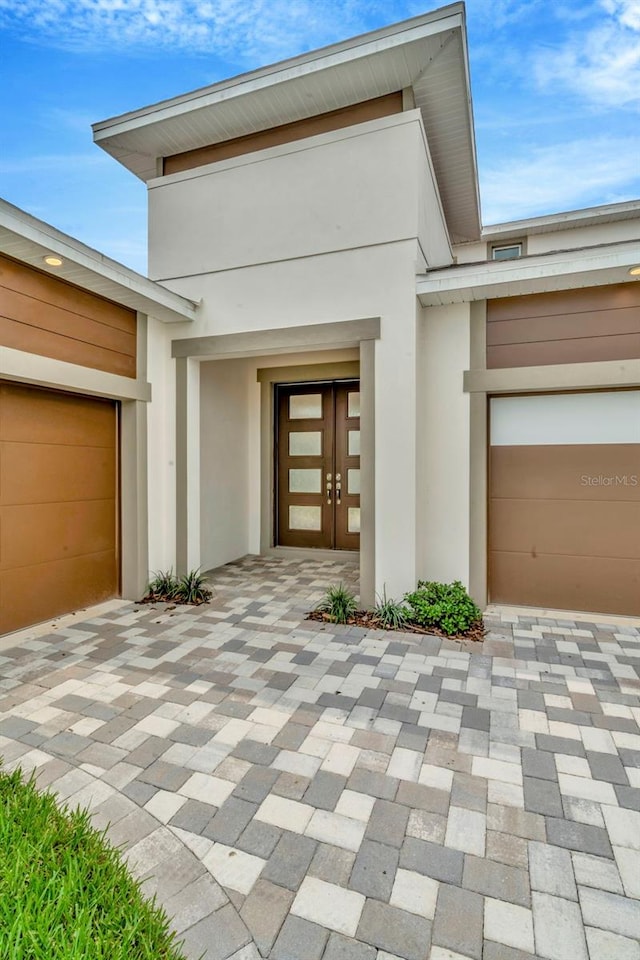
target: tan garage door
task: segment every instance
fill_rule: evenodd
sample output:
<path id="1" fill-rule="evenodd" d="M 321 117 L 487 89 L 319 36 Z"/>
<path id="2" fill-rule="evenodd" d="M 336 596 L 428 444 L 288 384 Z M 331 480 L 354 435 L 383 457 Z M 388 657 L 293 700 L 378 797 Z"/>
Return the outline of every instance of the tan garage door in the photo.
<path id="1" fill-rule="evenodd" d="M 0 382 L 0 634 L 105 600 L 118 592 L 117 518 L 116 406 L 113 402 L 24 387 Z"/>
<path id="2" fill-rule="evenodd" d="M 495 398 L 491 404 L 490 495 L 489 522 L 489 568 L 490 600 L 501 603 L 640 616 L 640 390 L 601 393 Z"/>

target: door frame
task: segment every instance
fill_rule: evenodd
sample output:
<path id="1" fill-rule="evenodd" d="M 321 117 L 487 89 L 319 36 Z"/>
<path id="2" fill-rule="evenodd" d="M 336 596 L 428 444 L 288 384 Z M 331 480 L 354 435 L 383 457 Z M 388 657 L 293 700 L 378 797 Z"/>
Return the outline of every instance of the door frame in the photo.
<path id="1" fill-rule="evenodd" d="M 360 595 L 362 606 L 373 606 L 375 599 L 375 407 L 374 398 L 375 376 L 375 340 L 361 340 L 358 359 L 334 362 L 261 368 L 256 372 L 261 391 L 260 457 L 261 461 L 261 535 L 260 554 L 293 554 L 311 557 L 345 557 L 351 554 L 347 551 L 304 550 L 300 548 L 275 546 L 275 487 L 274 480 L 276 404 L 275 400 L 276 384 L 307 383 L 316 381 L 359 380 L 361 397 L 361 484 L 360 578 Z"/>

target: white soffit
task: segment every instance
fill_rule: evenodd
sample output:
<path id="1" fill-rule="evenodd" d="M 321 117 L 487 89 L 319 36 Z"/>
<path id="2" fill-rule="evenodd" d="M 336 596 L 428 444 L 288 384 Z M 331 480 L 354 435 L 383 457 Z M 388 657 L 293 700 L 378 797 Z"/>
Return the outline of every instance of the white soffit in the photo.
<path id="1" fill-rule="evenodd" d="M 157 177 L 157 159 L 321 114 L 413 86 L 416 103 L 422 113 L 434 167 L 453 243 L 480 238 L 480 226 L 474 137 L 467 60 L 464 5 L 457 2 L 422 16 L 167 100 L 93 125 L 94 142 L 144 181 Z"/>
<path id="2" fill-rule="evenodd" d="M 193 320 L 196 312 L 196 304 L 100 253 L 5 201 L 0 200 L 0 253 L 110 300 L 165 322 L 181 322 Z M 44 262 L 44 256 L 54 253 L 64 261 L 60 267 L 49 267 Z"/>
<path id="3" fill-rule="evenodd" d="M 634 240 L 553 253 L 503 260 L 457 265 L 434 270 L 417 277 L 416 292 L 423 307 L 586 287 L 625 282 L 640 282 L 629 275 L 629 268 L 640 261 L 640 241 Z"/>

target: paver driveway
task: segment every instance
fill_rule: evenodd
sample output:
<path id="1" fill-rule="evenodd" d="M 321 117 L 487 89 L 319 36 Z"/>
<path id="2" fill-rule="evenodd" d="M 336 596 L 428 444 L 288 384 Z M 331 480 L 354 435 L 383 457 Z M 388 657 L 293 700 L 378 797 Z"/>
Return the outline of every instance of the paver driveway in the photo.
<path id="1" fill-rule="evenodd" d="M 303 619 L 329 582 L 356 582 L 353 563 L 249 558 L 216 572 L 213 604 L 196 609 L 122 605 L 100 617 L 27 641 L 0 654 L 0 751 L 9 766 L 19 762 L 73 803 L 90 804 L 100 825 L 109 822 L 112 841 L 126 844 L 131 866 L 170 911 L 190 957 L 290 960 L 531 960 L 638 960 L 640 956 L 640 679 L 640 633 L 633 628 L 513 617 L 489 620 L 489 633 L 483 645 L 322 625 Z"/>

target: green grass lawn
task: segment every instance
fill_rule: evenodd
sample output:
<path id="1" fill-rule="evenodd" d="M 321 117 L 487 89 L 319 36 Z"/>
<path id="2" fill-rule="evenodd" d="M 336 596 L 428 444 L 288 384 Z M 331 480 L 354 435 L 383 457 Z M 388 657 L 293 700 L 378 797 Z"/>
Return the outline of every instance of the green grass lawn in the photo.
<path id="1" fill-rule="evenodd" d="M 141 894 L 138 883 L 130 876 L 117 850 L 110 846 L 103 834 L 93 829 L 87 812 L 58 807 L 52 794 L 38 791 L 32 779 L 25 782 L 19 770 L 10 774 L 0 771 L 0 959 L 5 960 L 177 960 L 184 960 L 162 910 Z"/>

